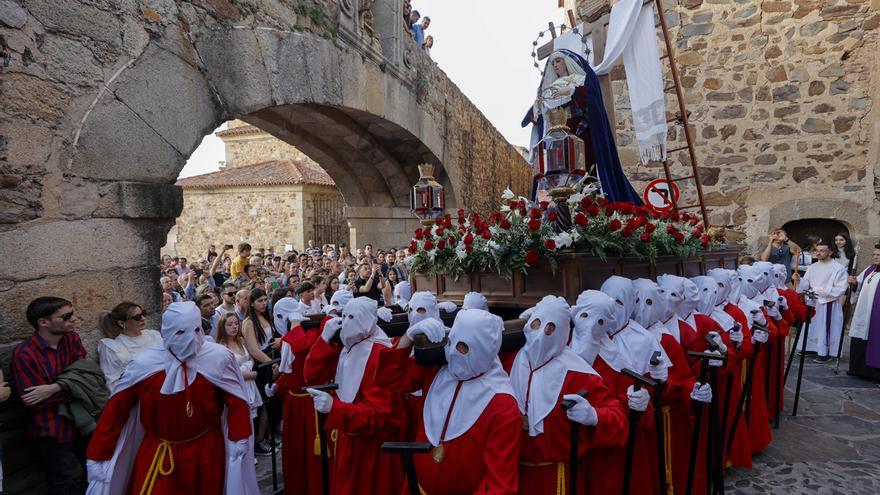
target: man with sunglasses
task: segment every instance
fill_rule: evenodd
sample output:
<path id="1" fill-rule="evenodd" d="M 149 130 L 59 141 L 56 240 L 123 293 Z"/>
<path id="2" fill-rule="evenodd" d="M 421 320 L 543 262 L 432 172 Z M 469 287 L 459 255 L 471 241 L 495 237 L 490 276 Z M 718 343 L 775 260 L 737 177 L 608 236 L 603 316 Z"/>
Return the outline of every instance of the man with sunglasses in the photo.
<path id="1" fill-rule="evenodd" d="M 80 435 L 72 421 L 59 415 L 59 405 L 71 401 L 71 395 L 63 390 L 55 381 L 65 368 L 77 360 L 84 359 L 87 354 L 75 329 L 79 321 L 74 314 L 74 308 L 70 301 L 56 297 L 39 297 L 29 304 L 26 311 L 26 318 L 36 331 L 17 346 L 13 354 L 12 371 L 23 403 L 30 409 L 32 416 L 28 424 L 27 433 L 37 445 L 41 463 L 47 467 L 48 494 L 80 493 L 82 489 L 84 456 L 87 440 Z"/>

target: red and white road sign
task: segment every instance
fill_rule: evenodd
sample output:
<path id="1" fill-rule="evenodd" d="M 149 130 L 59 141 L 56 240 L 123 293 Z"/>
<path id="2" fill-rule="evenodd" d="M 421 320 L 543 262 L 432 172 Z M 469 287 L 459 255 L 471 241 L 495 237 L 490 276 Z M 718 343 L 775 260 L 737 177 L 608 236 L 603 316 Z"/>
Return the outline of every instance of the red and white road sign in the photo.
<path id="1" fill-rule="evenodd" d="M 659 211 L 672 210 L 674 204 L 677 204 L 680 198 L 680 189 L 673 183 L 671 183 L 665 179 L 656 179 L 648 184 L 643 194 L 643 198 L 646 204 L 655 210 Z"/>

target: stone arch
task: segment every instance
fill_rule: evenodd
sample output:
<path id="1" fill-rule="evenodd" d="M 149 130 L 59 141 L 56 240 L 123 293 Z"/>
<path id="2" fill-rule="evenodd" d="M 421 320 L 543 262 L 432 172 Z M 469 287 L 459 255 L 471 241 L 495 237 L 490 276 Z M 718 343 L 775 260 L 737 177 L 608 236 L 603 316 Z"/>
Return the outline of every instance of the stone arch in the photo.
<path id="1" fill-rule="evenodd" d="M 63 20 L 48 0 L 34 0 L 22 9 L 26 19 L 9 40 L 14 62 L 2 83 L 10 104 L 1 109 L 0 159 L 16 164 L 20 180 L 4 180 L 4 192 L 29 197 L 1 226 L 0 250 L 17 254 L 16 263 L 0 269 L 0 353 L 28 332 L 20 315 L 33 294 L 54 294 L 74 299 L 88 323 L 84 337 L 91 342 L 94 314 L 128 298 L 153 311 L 160 305 L 157 289 L 159 250 L 182 205 L 182 193 L 172 182 L 203 136 L 225 121 L 240 117 L 333 162 L 331 174 L 344 188 L 351 225 L 376 237 L 352 236 L 351 242 L 398 243 L 417 225 L 406 208 L 406 192 L 417 176 L 414 164 L 430 160 L 439 165 L 440 179 L 449 189 L 450 206 L 486 211 L 493 207 L 505 186 L 525 194 L 530 176 L 524 160 L 435 64 L 403 37 L 381 37 L 383 45 L 361 39 L 342 24 L 336 1 L 320 1 L 323 12 L 297 12 L 289 2 L 264 2 L 252 13 L 229 7 L 229 2 L 167 3 L 143 10 L 133 3 L 109 9 L 84 0 L 70 0 Z M 84 66 L 77 73 L 71 65 L 75 61 Z M 28 56 L 40 60 L 27 68 Z M 359 162 L 349 157 L 360 152 Z M 393 51 L 384 45 L 398 43 Z"/>

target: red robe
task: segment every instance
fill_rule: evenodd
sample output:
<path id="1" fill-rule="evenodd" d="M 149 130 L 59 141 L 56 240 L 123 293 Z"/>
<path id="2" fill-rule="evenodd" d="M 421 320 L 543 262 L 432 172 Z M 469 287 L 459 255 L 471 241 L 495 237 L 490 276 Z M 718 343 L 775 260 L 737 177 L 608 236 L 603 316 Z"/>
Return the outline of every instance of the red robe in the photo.
<path id="1" fill-rule="evenodd" d="M 658 467 L 658 458 L 656 445 L 655 414 L 652 401 L 639 419 L 635 435 L 635 445 L 630 485 L 631 494 L 659 494 Z M 588 481 L 590 488 L 589 494 L 612 494 L 621 493 L 625 469 L 626 453 L 625 440 L 622 446 L 603 449 L 595 449 L 588 452 L 587 463 L 592 475 Z M 597 356 L 592 366 L 602 377 L 606 386 L 616 394 L 619 402 L 629 416 L 630 412 L 626 405 L 628 401 L 626 393 L 629 386 L 633 384 L 633 380 L 610 367 L 601 357 Z"/>
<path id="2" fill-rule="evenodd" d="M 154 462 L 163 472 L 172 469 L 169 475 L 156 472 L 151 494 L 223 494 L 225 487 L 226 446 L 221 427 L 221 417 L 225 406 L 227 410 L 228 438 L 233 441 L 246 439 L 252 434 L 249 405 L 244 401 L 221 390 L 199 374 L 188 388 L 193 413 L 191 418 L 186 415 L 186 391 L 166 395 L 159 393 L 166 376 L 164 371 L 153 375 L 139 383 L 112 396 L 102 414 L 89 444 L 87 455 L 88 459 L 98 461 L 111 460 L 120 434 L 128 419 L 131 411 L 140 400 L 140 422 L 144 430 L 144 436 L 138 450 L 127 493 L 139 494 L 147 481 Z M 166 445 L 168 450 L 160 449 L 160 444 Z"/>
<path id="3" fill-rule="evenodd" d="M 784 407 L 784 385 L 785 353 L 785 341 L 790 332 L 790 327 L 806 320 L 807 308 L 795 290 L 787 289 L 777 289 L 786 299 L 788 308 L 777 325 L 779 332 L 771 348 L 771 385 L 768 397 L 768 411 L 773 411 L 778 402 L 778 411 L 782 411 Z M 781 394 L 777 402 L 777 387 Z M 778 387 L 773 381 L 778 379 Z M 775 412 L 770 415 L 775 417 Z M 781 351 L 782 356 L 777 355 Z"/>
<path id="4" fill-rule="evenodd" d="M 772 346 L 778 336 L 778 329 L 764 310 L 764 315 L 767 322 L 767 327 L 769 334 L 767 343 L 761 345 L 760 351 L 755 358 L 749 413 L 747 420 L 750 440 L 752 454 L 763 451 L 772 441 L 767 404 L 767 392 L 766 388 L 767 380 L 768 363 L 772 361 Z"/>
<path id="5" fill-rule="evenodd" d="M 335 398 L 326 423 L 326 430 L 338 429 L 338 436 L 332 461 L 331 478 L 333 493 L 348 495 L 361 494 L 392 494 L 399 493 L 403 484 L 403 473 L 398 455 L 382 452 L 381 445 L 387 441 L 398 441 L 404 436 L 407 420 L 401 395 L 377 384 L 377 372 L 379 368 L 379 353 L 385 346 L 375 343 L 367 361 L 358 393 L 352 403 L 345 403 Z M 320 383 L 322 378 L 333 376 L 342 346 L 338 344 L 329 344 L 321 338 L 317 338 L 305 362 L 304 376 L 307 383 Z"/>
<path id="6" fill-rule="evenodd" d="M 727 364 L 719 375 L 719 410 L 723 420 L 726 416 L 727 421 L 724 437 L 725 467 L 738 467 L 751 468 L 751 442 L 745 415 L 740 413 L 732 444 L 727 445 L 734 422 L 737 407 L 743 392 L 743 383 L 747 374 L 748 362 L 754 350 L 751 341 L 751 333 L 746 316 L 738 307 L 728 304 L 725 310 L 741 327 L 743 335 L 743 341 L 738 348 L 730 341 L 728 332 L 722 333 L 725 344 L 734 354 L 734 359 L 729 358 Z M 727 394 L 727 383 L 731 383 L 731 388 L 727 410 L 723 409 L 724 399 Z"/>
<path id="7" fill-rule="evenodd" d="M 528 430 L 520 429 L 521 439 L 521 450 L 519 466 L 519 493 L 525 495 L 552 495 L 560 493 L 568 494 L 570 471 L 570 434 L 572 424 L 562 407 L 556 407 L 543 421 L 544 433 L 534 437 L 529 436 Z M 563 395 L 576 393 L 581 390 L 588 390 L 588 401 L 597 411 L 598 425 L 594 427 L 579 427 L 580 434 L 579 449 L 582 460 L 588 452 L 599 449 L 622 448 L 625 444 L 628 432 L 626 410 L 613 391 L 606 387 L 601 377 L 595 375 L 568 371 L 558 398 L 561 403 Z M 590 480 L 607 476 L 605 472 L 596 469 L 584 461 L 579 462 L 578 493 L 587 493 Z"/>
<path id="8" fill-rule="evenodd" d="M 507 394 L 496 394 L 470 429 L 459 437 L 443 442 L 444 458 L 438 465 L 430 455 L 414 455 L 416 470 L 421 491 L 428 495 L 456 495 L 460 494 L 511 495 L 517 493 L 518 485 L 517 469 L 520 456 L 520 436 L 522 421 L 515 398 Z M 380 352 L 380 367 L 384 382 L 398 393 L 406 393 L 420 388 L 425 396 L 441 367 L 424 367 L 416 365 L 410 357 L 410 348 L 398 349 L 387 349 Z M 422 413 L 410 419 L 417 424 L 415 442 L 428 442 L 424 429 Z M 400 493 L 410 493 L 406 487 Z"/>
<path id="9" fill-rule="evenodd" d="M 282 463 L 285 491 L 305 495 L 318 495 L 322 493 L 320 446 L 317 430 L 317 418 L 312 397 L 301 389 L 308 384 L 304 378 L 305 361 L 312 346 L 320 337 L 324 324 L 330 317 L 326 317 L 319 329 L 305 330 L 299 324 L 283 336 L 282 341 L 288 345 L 295 358 L 291 373 L 282 373 L 276 382 L 277 388 L 276 395 L 283 402 Z M 332 447 L 327 451 L 332 453 Z"/>
<path id="10" fill-rule="evenodd" d="M 706 476 L 708 426 L 708 415 L 710 410 L 707 404 L 692 401 L 688 411 L 688 419 L 689 423 L 686 444 L 676 436 L 672 442 L 673 466 L 673 487 L 676 493 L 684 493 L 687 485 L 687 473 L 694 426 L 696 408 L 702 408 L 699 442 L 697 452 L 692 489 L 692 495 L 701 495 L 706 493 L 707 481 Z M 679 321 L 680 338 L 685 352 L 706 352 L 707 346 L 704 336 L 708 331 L 722 331 L 715 321 L 698 313 L 695 317 L 695 322 L 699 330 L 693 328 L 685 321 Z M 698 378 L 703 361 L 687 357 L 687 361 L 692 375 Z M 713 389 L 713 400 L 720 400 L 717 389 Z M 679 465 L 684 454 L 684 467 Z"/>
<path id="11" fill-rule="evenodd" d="M 690 395 L 696 380 L 688 363 L 684 347 L 669 334 L 662 334 L 661 343 L 672 364 L 661 396 L 661 409 L 658 423 L 664 430 L 664 436 L 666 456 L 666 475 L 667 491 L 674 493 L 683 493 L 686 487 L 692 430 L 693 412 Z"/>

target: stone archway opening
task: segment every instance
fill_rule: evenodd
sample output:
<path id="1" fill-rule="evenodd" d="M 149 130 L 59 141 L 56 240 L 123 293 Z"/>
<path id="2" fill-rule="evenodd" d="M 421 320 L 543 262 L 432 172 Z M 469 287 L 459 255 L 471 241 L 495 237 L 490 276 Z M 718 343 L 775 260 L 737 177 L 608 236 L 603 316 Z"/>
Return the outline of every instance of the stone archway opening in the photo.
<path id="1" fill-rule="evenodd" d="M 806 245 L 808 236 L 816 236 L 829 243 L 833 243 L 834 238 L 837 234 L 843 232 L 850 236 L 850 229 L 842 222 L 837 220 L 825 218 L 806 218 L 787 222 L 782 227 L 786 232 L 791 240 L 803 248 Z"/>

